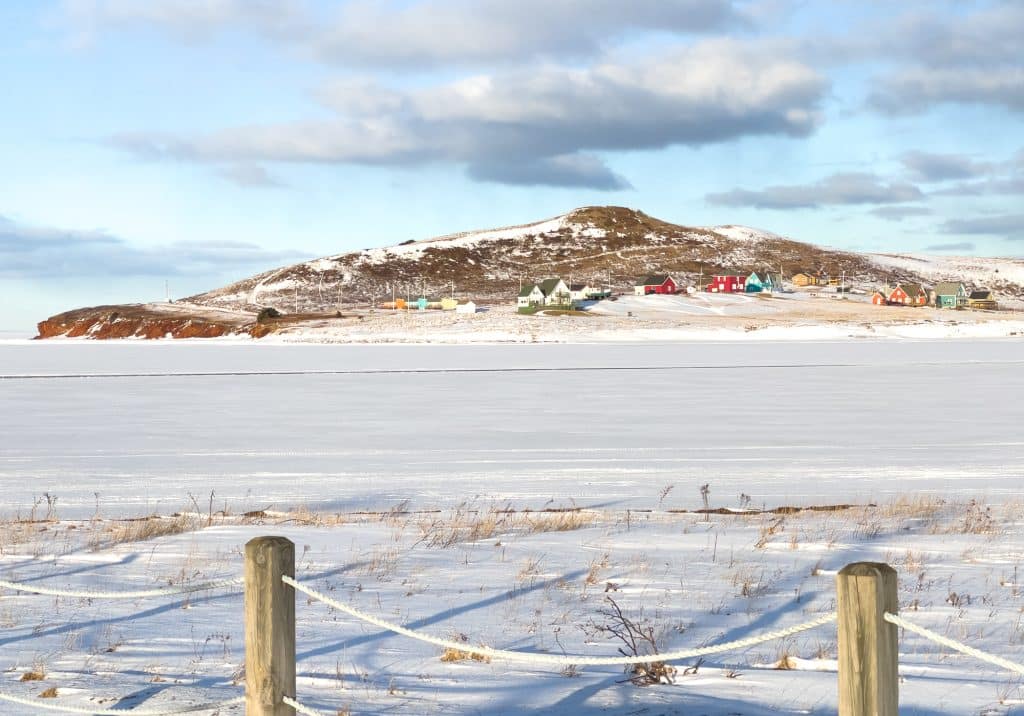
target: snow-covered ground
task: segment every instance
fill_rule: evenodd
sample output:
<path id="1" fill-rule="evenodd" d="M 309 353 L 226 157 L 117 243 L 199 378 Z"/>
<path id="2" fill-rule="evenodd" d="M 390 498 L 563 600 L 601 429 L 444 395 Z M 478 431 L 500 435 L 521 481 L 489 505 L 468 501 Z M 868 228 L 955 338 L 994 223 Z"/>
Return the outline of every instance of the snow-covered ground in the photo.
<path id="1" fill-rule="evenodd" d="M 901 611 L 918 623 L 1017 661 L 1024 659 L 1024 504 L 1021 499 L 1024 340 L 481 346 L 347 346 L 185 342 L 127 343 L 48 342 L 0 345 L 0 578 L 93 589 L 127 589 L 196 582 L 241 574 L 240 546 L 255 535 L 284 534 L 297 544 L 298 576 L 339 600 L 436 635 L 517 650 L 615 655 L 615 645 L 601 632 L 610 596 L 633 618 L 653 625 L 665 650 L 701 645 L 804 621 L 834 608 L 834 572 L 852 560 L 888 561 L 901 571 Z M 441 662 L 439 650 L 365 626 L 324 606 L 298 600 L 300 699 L 329 713 L 587 713 L 818 714 L 835 713 L 835 627 L 708 659 L 672 686 L 636 688 L 615 668 L 583 667 L 578 675 L 509 663 Z M 243 653 L 241 594 L 219 590 L 187 598 L 107 602 L 0 592 L 0 692 L 32 696 L 55 686 L 58 703 L 155 707 L 236 696 Z M 905 634 L 901 644 L 902 714 L 1021 713 L 1021 689 L 1013 677 Z M 854 504 L 848 511 L 702 516 L 678 511 L 700 507 L 705 483 L 713 507 L 742 508 Z M 574 518 L 521 510 L 578 506 Z M 0 714 L 26 714 L 24 708 L 0 703 Z M 163 517 L 147 523 L 120 520 L 149 514 Z M 140 541 L 148 525 L 167 534 Z M 796 670 L 771 669 L 788 655 Z M 32 670 L 44 675 L 42 682 L 18 680 Z"/>

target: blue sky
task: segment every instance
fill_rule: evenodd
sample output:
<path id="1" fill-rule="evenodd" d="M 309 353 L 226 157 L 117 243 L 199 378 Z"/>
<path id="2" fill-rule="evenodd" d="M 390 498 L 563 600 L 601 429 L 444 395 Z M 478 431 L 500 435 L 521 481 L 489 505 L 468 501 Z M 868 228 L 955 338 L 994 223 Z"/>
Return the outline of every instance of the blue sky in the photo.
<path id="1" fill-rule="evenodd" d="M 162 299 L 166 280 L 174 296 L 189 295 L 293 260 L 456 231 L 530 221 L 589 204 L 624 204 L 679 224 L 744 223 L 817 243 L 853 249 L 1020 256 L 1024 253 L 1024 8 L 1021 2 L 802 2 L 782 0 L 433 0 L 330 2 L 295 0 L 70 0 L 0 4 L 0 329 L 26 330 L 46 315 L 81 305 Z"/>

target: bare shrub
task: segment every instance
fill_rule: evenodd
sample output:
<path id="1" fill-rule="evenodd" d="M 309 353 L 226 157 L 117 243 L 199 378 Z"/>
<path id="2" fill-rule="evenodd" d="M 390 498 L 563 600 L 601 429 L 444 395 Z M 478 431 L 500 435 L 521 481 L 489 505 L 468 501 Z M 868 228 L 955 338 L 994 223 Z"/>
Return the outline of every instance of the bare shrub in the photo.
<path id="1" fill-rule="evenodd" d="M 624 656 L 656 656 L 659 652 L 658 645 L 653 626 L 642 621 L 636 621 L 625 615 L 615 600 L 610 596 L 605 598 L 610 606 L 597 612 L 605 618 L 602 623 L 591 622 L 591 631 L 621 643 L 617 650 Z M 637 686 L 645 686 L 674 683 L 676 669 L 663 661 L 652 661 L 626 666 L 627 680 Z"/>

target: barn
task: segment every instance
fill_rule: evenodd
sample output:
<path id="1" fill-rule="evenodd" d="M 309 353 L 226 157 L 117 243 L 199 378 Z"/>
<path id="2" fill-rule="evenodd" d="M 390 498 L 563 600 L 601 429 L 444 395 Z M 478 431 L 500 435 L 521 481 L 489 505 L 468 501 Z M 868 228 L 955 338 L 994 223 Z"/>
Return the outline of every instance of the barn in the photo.
<path id="1" fill-rule="evenodd" d="M 720 293 L 742 293 L 745 291 L 747 276 L 739 274 L 722 274 L 713 276 L 711 281 L 707 287 L 707 292 Z"/>
<path id="2" fill-rule="evenodd" d="M 679 288 L 670 275 L 650 275 L 641 279 L 634 284 L 635 294 L 640 296 L 654 294 L 675 294 Z"/>

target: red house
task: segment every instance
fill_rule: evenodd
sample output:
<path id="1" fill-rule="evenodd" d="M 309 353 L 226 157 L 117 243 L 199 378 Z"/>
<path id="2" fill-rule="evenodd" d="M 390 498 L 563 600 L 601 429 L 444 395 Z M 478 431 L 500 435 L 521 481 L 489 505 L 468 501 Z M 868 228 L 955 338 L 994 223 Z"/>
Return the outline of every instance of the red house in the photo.
<path id="1" fill-rule="evenodd" d="M 897 285 L 889 291 L 885 302 L 889 305 L 924 306 L 928 304 L 928 294 L 920 284 L 914 283 L 902 283 Z M 876 302 L 873 296 L 873 303 Z"/>
<path id="2" fill-rule="evenodd" d="M 747 275 L 714 275 L 711 281 L 707 287 L 707 292 L 728 293 L 744 293 Z"/>
<path id="3" fill-rule="evenodd" d="M 634 286 L 635 291 L 635 295 L 664 294 L 675 294 L 679 288 L 676 283 L 669 275 L 651 275 L 639 280 Z"/>

